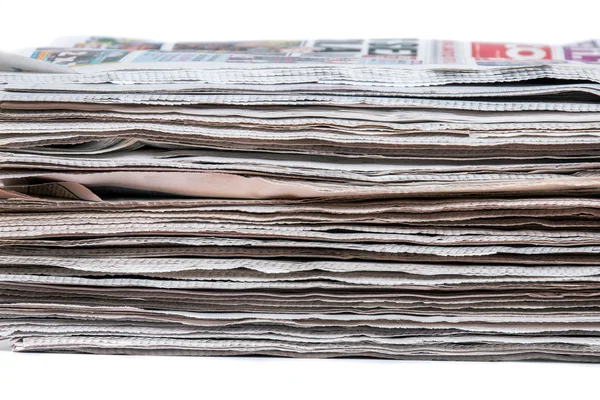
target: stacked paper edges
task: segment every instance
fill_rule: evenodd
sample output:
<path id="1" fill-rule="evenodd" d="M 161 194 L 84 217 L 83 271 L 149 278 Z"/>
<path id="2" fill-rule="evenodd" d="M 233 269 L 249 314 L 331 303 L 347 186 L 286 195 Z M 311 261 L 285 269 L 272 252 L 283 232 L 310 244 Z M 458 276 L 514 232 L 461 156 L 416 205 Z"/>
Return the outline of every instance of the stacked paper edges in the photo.
<path id="1" fill-rule="evenodd" d="M 95 353 L 192 355 L 269 355 L 303 357 L 357 356 L 416 359 L 599 361 L 600 357 L 600 83 L 600 46 L 596 40 L 564 46 L 519 45 L 405 40 L 296 41 L 221 43 L 163 43 L 93 37 L 62 40 L 66 48 L 43 48 L 27 54 L 30 58 L 4 56 L 5 71 L 0 77 L 0 335 L 11 339 L 16 351 L 66 351 Z"/>

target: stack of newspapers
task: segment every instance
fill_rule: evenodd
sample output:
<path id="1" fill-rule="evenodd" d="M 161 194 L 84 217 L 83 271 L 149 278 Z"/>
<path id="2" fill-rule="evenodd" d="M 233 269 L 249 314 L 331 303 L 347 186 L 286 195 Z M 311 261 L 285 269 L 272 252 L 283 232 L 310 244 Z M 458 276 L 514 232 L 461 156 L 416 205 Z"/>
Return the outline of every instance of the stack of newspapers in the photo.
<path id="1" fill-rule="evenodd" d="M 267 355 L 301 357 L 376 357 L 410 359 L 600 361 L 600 40 L 560 45 L 488 43 L 405 39 L 166 43 L 105 37 L 61 38 L 51 46 L 0 55 L 0 157 L 0 336 L 11 340 L 15 350 L 127 354 L 188 355 Z"/>

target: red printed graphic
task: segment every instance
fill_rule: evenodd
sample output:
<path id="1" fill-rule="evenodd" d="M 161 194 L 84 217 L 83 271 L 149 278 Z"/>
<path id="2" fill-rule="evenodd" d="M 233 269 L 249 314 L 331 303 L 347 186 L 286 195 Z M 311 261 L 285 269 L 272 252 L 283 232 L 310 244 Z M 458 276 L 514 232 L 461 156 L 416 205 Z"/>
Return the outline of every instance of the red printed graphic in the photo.
<path id="1" fill-rule="evenodd" d="M 472 44 L 472 55 L 475 60 L 514 60 L 525 61 L 548 60 L 552 60 L 552 51 L 550 46 L 541 45 L 521 44 L 482 43 L 474 42 Z"/>
<path id="2" fill-rule="evenodd" d="M 447 41 L 445 40 L 441 42 L 442 44 L 442 59 L 444 64 L 452 64 L 457 62 L 456 53 L 456 46 L 455 42 L 451 41 Z"/>

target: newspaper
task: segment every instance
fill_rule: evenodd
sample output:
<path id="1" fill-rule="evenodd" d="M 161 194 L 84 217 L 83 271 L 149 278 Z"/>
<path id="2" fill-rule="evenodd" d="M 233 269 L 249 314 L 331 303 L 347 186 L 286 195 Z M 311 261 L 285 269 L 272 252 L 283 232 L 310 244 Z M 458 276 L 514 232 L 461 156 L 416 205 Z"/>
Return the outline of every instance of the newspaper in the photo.
<path id="1" fill-rule="evenodd" d="M 0 338 L 10 338 L 14 350 L 118 354 L 320 357 L 362 357 L 451 360 L 517 360 L 540 359 L 577 362 L 600 361 L 600 197 L 600 40 L 558 45 L 405 39 L 291 40 L 224 42 L 168 42 L 99 36 L 61 38 L 47 46 L 0 55 L 0 149 Z"/>
<path id="2" fill-rule="evenodd" d="M 173 43 L 110 37 L 91 36 L 87 37 L 67 37 L 59 38 L 47 48 L 39 48 L 29 55 L 34 59 L 53 62 L 60 65 L 75 66 L 101 64 L 149 64 L 164 63 L 167 67 L 188 62 L 196 62 L 226 64 L 350 64 L 385 65 L 455 65 L 494 66 L 517 65 L 540 62 L 560 62 L 597 63 L 600 59 L 600 42 L 593 40 L 559 46 L 553 46 L 540 44 L 464 42 L 443 40 L 395 39 L 352 39 L 334 40 L 328 39 L 269 41 L 223 42 L 177 42 Z"/>

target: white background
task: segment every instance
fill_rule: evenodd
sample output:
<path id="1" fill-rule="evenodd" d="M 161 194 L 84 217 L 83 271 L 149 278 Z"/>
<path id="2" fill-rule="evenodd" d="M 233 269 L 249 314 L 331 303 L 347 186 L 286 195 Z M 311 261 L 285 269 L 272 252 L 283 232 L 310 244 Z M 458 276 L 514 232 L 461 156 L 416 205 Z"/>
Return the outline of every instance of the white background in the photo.
<path id="1" fill-rule="evenodd" d="M 97 398 L 166 399 L 248 399 L 323 399 L 433 398 L 512 399 L 599 398 L 600 365 L 532 362 L 518 363 L 405 362 L 374 360 L 298 360 L 267 358 L 232 358 L 134 357 L 11 353 L 7 344 L 0 343 L 0 399 L 93 399 Z M 132 1 L 0 0 L 0 50 L 12 50 L 49 44 L 55 37 L 73 35 L 110 35 L 169 41 L 182 40 L 221 40 L 337 38 L 389 38 L 412 37 L 465 40 L 559 43 L 600 37 L 600 4 L 597 0 L 583 1 L 441 1 L 385 1 L 367 0 L 362 3 L 350 1 L 243 1 Z"/>

